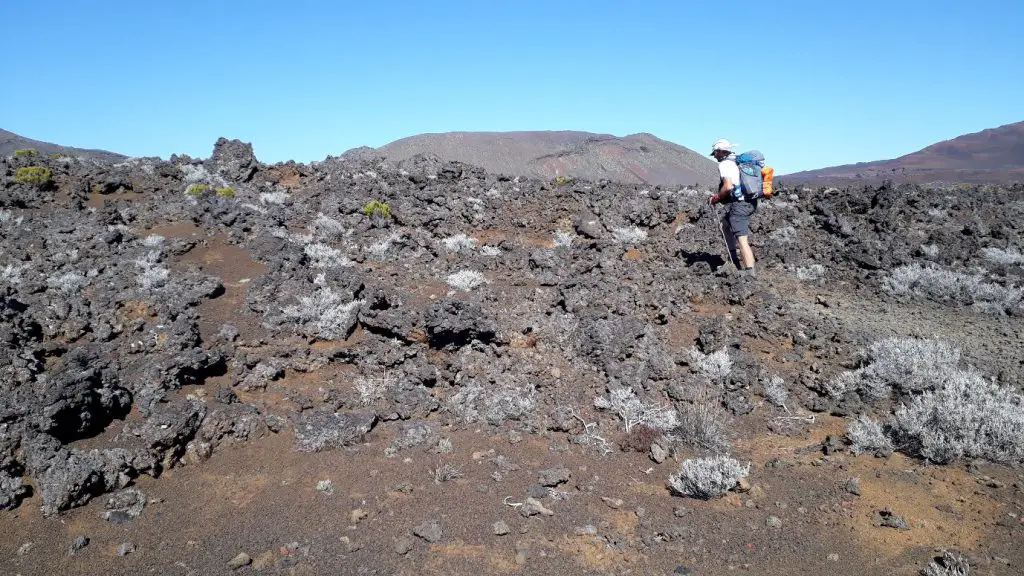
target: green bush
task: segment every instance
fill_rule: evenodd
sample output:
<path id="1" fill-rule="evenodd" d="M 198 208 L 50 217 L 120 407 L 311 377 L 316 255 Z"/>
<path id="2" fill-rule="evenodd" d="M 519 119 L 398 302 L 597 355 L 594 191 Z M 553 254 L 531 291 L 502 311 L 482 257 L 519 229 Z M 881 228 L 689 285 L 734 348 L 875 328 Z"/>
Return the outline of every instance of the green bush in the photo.
<path id="1" fill-rule="evenodd" d="M 366 216 L 373 217 L 380 217 L 386 219 L 390 218 L 391 214 L 389 204 L 374 200 L 367 203 L 363 208 L 363 212 Z"/>
<path id="2" fill-rule="evenodd" d="M 29 166 L 16 169 L 15 181 L 40 186 L 44 186 L 52 182 L 52 173 L 50 169 L 38 166 Z"/>
<path id="3" fill-rule="evenodd" d="M 37 155 L 37 150 L 32 148 L 28 148 L 26 149 L 18 149 L 13 152 L 16 157 L 29 157 Z"/>
<path id="4" fill-rule="evenodd" d="M 209 186 L 206 184 L 198 184 L 190 184 L 186 190 L 186 194 L 193 196 L 200 196 L 204 194 L 209 190 Z"/>
<path id="5" fill-rule="evenodd" d="M 217 196 L 227 198 L 232 198 L 235 196 L 235 192 L 232 187 L 220 187 L 215 190 Z"/>
<path id="6" fill-rule="evenodd" d="M 569 183 L 569 179 L 565 176 L 563 175 L 559 175 L 555 178 L 554 183 L 555 185 L 560 186 L 564 185 Z"/>

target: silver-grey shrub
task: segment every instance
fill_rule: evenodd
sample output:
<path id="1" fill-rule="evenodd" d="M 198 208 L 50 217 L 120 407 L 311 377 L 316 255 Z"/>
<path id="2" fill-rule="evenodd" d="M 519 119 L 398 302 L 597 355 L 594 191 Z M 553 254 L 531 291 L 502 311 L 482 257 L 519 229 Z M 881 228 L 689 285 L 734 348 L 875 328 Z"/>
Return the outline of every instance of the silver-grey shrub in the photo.
<path id="1" fill-rule="evenodd" d="M 933 265 L 922 265 L 915 263 L 893 269 L 882 282 L 882 289 L 891 294 L 916 298 L 926 298 L 939 302 L 973 306 L 986 313 L 1002 314 L 1021 306 L 1024 295 L 1024 289 L 1011 285 L 1005 286 L 987 281 L 983 276 L 952 271 Z"/>
<path id="2" fill-rule="evenodd" d="M 1024 254 L 1014 248 L 1009 248 L 1005 250 L 993 247 L 988 247 L 981 250 L 984 258 L 990 262 L 1001 265 L 1011 265 L 1024 264 Z"/>
<path id="3" fill-rule="evenodd" d="M 359 300 L 350 301 L 342 295 L 325 286 L 319 286 L 311 295 L 298 297 L 298 304 L 283 308 L 284 315 L 298 322 L 298 331 L 307 336 L 317 337 L 326 340 L 332 340 L 341 339 L 346 337 L 363 302 Z"/>
<path id="4" fill-rule="evenodd" d="M 691 347 L 687 353 L 689 364 L 710 381 L 718 384 L 722 384 L 731 372 L 732 362 L 725 348 L 710 354 L 705 354 L 695 347 Z"/>
<path id="5" fill-rule="evenodd" d="M 892 442 L 886 434 L 881 424 L 865 415 L 861 415 L 848 426 L 847 439 L 852 443 L 851 450 L 855 456 L 865 452 L 892 452 L 893 448 Z"/>
<path id="6" fill-rule="evenodd" d="M 840 398 L 849 392 L 855 391 L 868 398 L 879 399 L 889 398 L 893 391 L 904 393 L 913 393 L 936 388 L 942 385 L 947 375 L 959 369 L 961 354 L 959 350 L 944 341 L 927 339 L 899 338 L 889 338 L 872 343 L 863 354 L 862 367 L 838 375 L 825 385 L 826 390 L 833 398 Z"/>
<path id="7" fill-rule="evenodd" d="M 887 398 L 893 390 L 903 393 L 918 392 L 938 387 L 950 373 L 955 371 L 960 364 L 961 352 L 945 341 L 930 339 L 888 338 L 869 345 L 865 355 L 866 366 L 859 371 L 861 389 L 876 398 Z"/>
<path id="8" fill-rule="evenodd" d="M 708 400 L 699 400 L 691 404 L 683 404 L 678 410 L 678 424 L 666 433 L 666 438 L 670 441 L 716 452 L 723 452 L 728 450 L 730 446 L 729 436 L 730 424 L 730 417 L 720 405 Z"/>
<path id="9" fill-rule="evenodd" d="M 780 376 L 772 376 L 768 381 L 764 383 L 764 393 L 766 398 L 775 406 L 781 408 L 787 408 L 787 404 L 789 397 L 789 391 L 785 384 L 785 382 Z"/>
<path id="10" fill-rule="evenodd" d="M 1002 463 L 1024 463 L 1024 398 L 1018 392 L 990 381 L 974 371 L 958 370 L 946 375 L 944 385 L 939 389 L 927 392 L 915 398 L 909 405 L 901 406 L 895 414 L 894 425 L 898 440 L 904 446 L 933 462 L 944 463 L 961 458 L 979 458 Z"/>
<path id="11" fill-rule="evenodd" d="M 669 406 L 661 406 L 642 402 L 631 388 L 615 388 L 610 391 L 608 395 L 599 397 L 594 400 L 594 407 L 616 413 L 622 419 L 626 432 L 630 432 L 634 426 L 642 424 L 656 430 L 667 430 L 675 427 L 678 423 L 678 414 Z"/>
<path id="12" fill-rule="evenodd" d="M 729 456 L 719 455 L 715 456 L 690 459 L 683 461 L 677 474 L 670 475 L 668 482 L 670 490 L 676 494 L 705 500 L 721 496 L 738 485 L 741 479 L 749 475 L 749 464 L 745 466 Z"/>
<path id="13" fill-rule="evenodd" d="M 476 248 L 478 244 L 477 240 L 468 236 L 464 233 L 461 233 L 442 239 L 442 243 L 447 251 L 455 253 L 466 252 L 470 252 Z"/>
<path id="14" fill-rule="evenodd" d="M 459 290 L 466 291 L 471 291 L 488 282 L 486 277 L 479 272 L 472 270 L 462 270 L 447 276 L 446 281 L 448 285 Z"/>
<path id="15" fill-rule="evenodd" d="M 824 266 L 820 264 L 811 264 L 811 265 L 804 267 L 803 266 L 796 268 L 795 274 L 798 280 L 807 282 L 816 281 L 822 278 L 826 271 Z"/>

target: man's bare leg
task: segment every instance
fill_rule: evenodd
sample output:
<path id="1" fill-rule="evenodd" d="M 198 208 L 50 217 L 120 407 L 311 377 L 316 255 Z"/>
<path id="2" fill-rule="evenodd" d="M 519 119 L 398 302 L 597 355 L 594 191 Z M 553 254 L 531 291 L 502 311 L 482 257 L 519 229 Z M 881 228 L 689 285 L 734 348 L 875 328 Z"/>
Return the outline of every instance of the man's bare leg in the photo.
<path id="1" fill-rule="evenodd" d="M 748 236 L 738 236 L 739 254 L 743 269 L 750 269 L 755 267 L 755 261 L 753 253 L 748 241 Z"/>

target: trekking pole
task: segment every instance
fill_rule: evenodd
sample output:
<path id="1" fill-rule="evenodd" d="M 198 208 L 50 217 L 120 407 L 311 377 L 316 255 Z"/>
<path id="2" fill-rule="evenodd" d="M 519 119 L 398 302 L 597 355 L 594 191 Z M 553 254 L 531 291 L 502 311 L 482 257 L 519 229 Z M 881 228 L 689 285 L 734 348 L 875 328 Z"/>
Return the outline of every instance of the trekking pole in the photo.
<path id="1" fill-rule="evenodd" d="M 732 256 L 724 230 L 721 221 L 718 217 L 717 211 L 712 205 L 708 204 L 721 235 L 724 244 L 726 249 L 725 253 L 729 261 L 735 265 Z"/>

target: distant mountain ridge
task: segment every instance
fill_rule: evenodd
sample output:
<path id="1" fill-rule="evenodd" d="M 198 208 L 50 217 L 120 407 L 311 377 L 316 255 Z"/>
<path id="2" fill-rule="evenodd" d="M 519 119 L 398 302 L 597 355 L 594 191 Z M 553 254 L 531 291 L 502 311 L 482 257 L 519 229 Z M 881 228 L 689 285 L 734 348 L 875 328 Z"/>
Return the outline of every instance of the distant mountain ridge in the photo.
<path id="1" fill-rule="evenodd" d="M 844 165 L 778 176 L 780 182 L 795 183 L 841 184 L 856 181 L 872 182 L 887 179 L 900 182 L 926 183 L 937 182 L 993 183 L 998 184 L 1014 181 L 1024 182 L 1024 121 L 964 135 L 928 146 L 918 151 L 893 159 Z"/>
<path id="2" fill-rule="evenodd" d="M 59 153 L 79 157 L 108 161 L 116 161 L 126 158 L 126 156 L 104 150 L 82 149 L 64 146 L 32 139 L 4 130 L 0 128 L 0 156 L 12 156 L 16 150 L 27 149 L 35 149 L 38 153 L 45 154 Z"/>
<path id="3" fill-rule="evenodd" d="M 548 179 L 559 176 L 576 177 L 594 181 L 604 179 L 627 183 L 670 186 L 683 185 L 709 186 L 718 183 L 717 165 L 709 158 L 685 147 L 645 133 L 634 134 L 622 137 L 578 131 L 514 131 L 510 132 L 456 132 L 420 134 L 394 141 L 375 150 L 389 160 L 402 161 L 418 154 L 431 154 L 445 160 L 455 160 L 482 167 L 491 172 Z"/>

